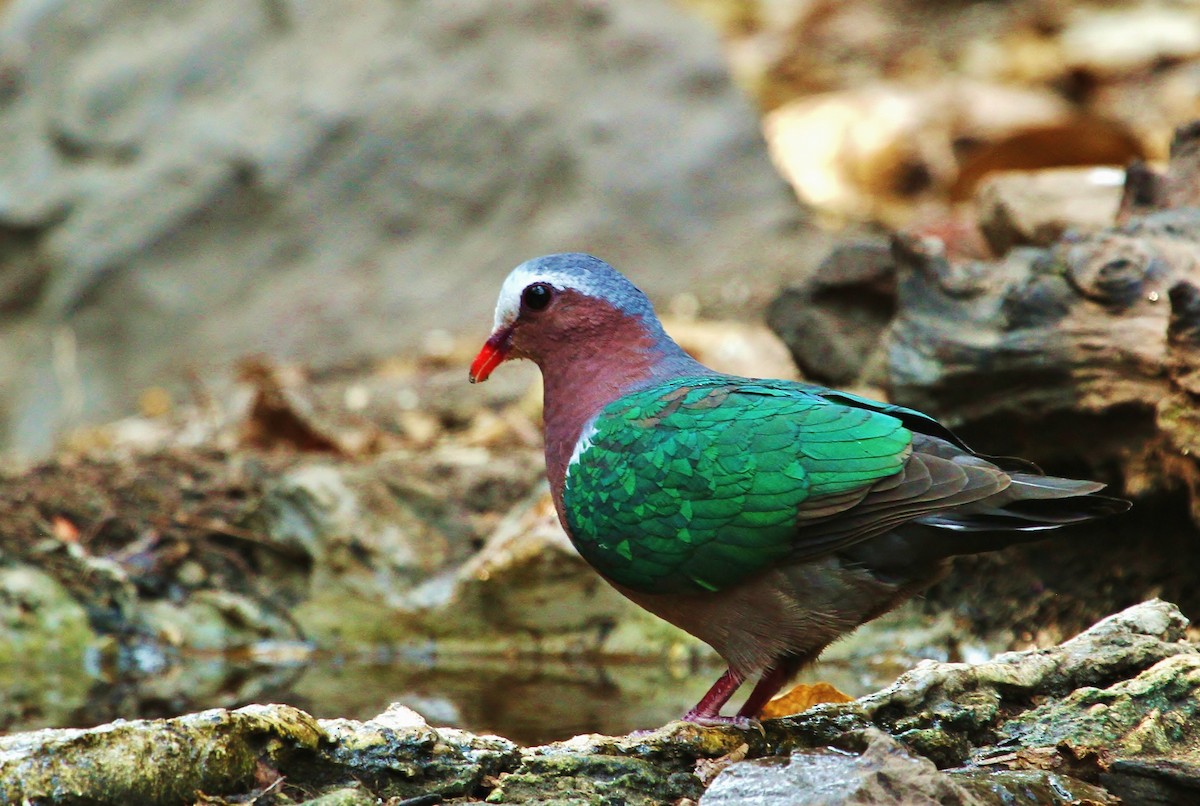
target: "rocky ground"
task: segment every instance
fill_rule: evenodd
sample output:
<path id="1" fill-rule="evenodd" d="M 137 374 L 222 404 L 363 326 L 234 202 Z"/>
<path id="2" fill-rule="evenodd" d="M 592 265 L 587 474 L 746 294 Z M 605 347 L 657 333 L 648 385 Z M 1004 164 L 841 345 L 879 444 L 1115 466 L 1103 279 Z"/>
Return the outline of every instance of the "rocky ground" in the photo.
<path id="1" fill-rule="evenodd" d="M 800 715 L 765 721 L 761 730 L 705 729 L 683 723 L 625 738 L 587 735 L 551 745 L 522 748 L 503 738 L 432 726 L 409 709 L 393 708 L 368 721 L 318 720 L 294 708 L 272 704 L 212 710 L 167 720 L 120 722 L 90 730 L 48 730 L 0 738 L 0 792 L 6 801 L 115 804 L 241 803 L 375 804 L 381 797 L 398 804 L 487 803 L 768 804 L 896 803 L 1029 804 L 1188 802 L 1200 793 L 1196 762 L 1196 712 L 1200 699 L 1200 648 L 1185 639 L 1187 621 L 1174 606 L 1155 599 L 1115 615 L 1057 647 L 1005 654 L 979 665 L 925 662 L 886 689 L 850 703 L 817 706 Z"/>
<path id="2" fill-rule="evenodd" d="M 0 446 L 44 457 L 64 430 L 128 414 L 149 386 L 184 398 L 191 378 L 206 379 L 249 352 L 323 368 L 384 358 L 442 335 L 485 325 L 476 318 L 493 303 L 493 284 L 522 259 L 547 252 L 589 249 L 644 272 L 643 283 L 663 296 L 702 289 L 715 301 L 728 277 L 745 276 L 760 295 L 813 259 L 824 240 L 769 162 L 753 105 L 731 82 L 715 29 L 666 0 L 602 3 L 591 0 L 396 4 L 385 0 L 353 0 L 343 8 L 273 0 L 248 7 L 238 0 L 216 0 L 148 11 L 135 0 L 0 2 L 0 259 Z"/>

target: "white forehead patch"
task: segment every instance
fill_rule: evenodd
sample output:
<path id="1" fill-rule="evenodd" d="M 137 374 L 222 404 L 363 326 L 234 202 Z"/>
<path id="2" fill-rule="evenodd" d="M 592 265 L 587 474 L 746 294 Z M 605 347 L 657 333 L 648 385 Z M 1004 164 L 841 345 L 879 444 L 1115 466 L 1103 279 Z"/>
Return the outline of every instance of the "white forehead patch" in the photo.
<path id="1" fill-rule="evenodd" d="M 529 261 L 514 268 L 503 283 L 499 295 L 495 312 L 494 325 L 495 330 L 512 323 L 519 316 L 522 291 L 530 285 L 537 282 L 546 283 L 559 290 L 570 288 L 590 296 L 601 296 L 601 291 L 598 285 L 585 276 L 532 265 L 536 261 Z"/>

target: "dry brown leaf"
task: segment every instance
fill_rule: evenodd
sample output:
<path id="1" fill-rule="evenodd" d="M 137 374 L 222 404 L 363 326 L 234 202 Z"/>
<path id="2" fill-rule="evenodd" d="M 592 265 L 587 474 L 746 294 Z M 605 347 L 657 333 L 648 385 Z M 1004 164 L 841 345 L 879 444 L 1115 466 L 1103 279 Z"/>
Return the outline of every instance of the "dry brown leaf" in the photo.
<path id="1" fill-rule="evenodd" d="M 1121 122 L 1090 116 L 1075 116 L 1057 122 L 1026 128 L 1015 128 L 988 142 L 981 142 L 967 153 L 962 154 L 959 174 L 950 189 L 950 199 L 962 201 L 971 197 L 984 177 L 993 172 L 1018 170 L 1026 171 L 1067 166 L 1124 165 L 1136 158 L 1146 158 L 1146 150 L 1136 134 Z"/>
<path id="2" fill-rule="evenodd" d="M 873 217 L 895 226 L 906 226 L 924 206 L 944 203 L 959 177 L 963 144 L 973 144 L 978 148 L 1031 129 L 1057 126 L 1072 115 L 1071 107 L 1049 90 L 1020 88 L 959 78 L 948 79 L 916 88 L 896 82 L 880 82 L 862 87 L 795 99 L 764 116 L 763 127 L 771 156 L 798 196 L 821 212 L 837 218 Z"/>
<path id="3" fill-rule="evenodd" d="M 250 387 L 253 397 L 241 426 L 239 438 L 242 446 L 266 451 L 281 450 L 353 456 L 376 452 L 380 449 L 383 437 L 378 427 L 346 406 L 345 393 L 333 404 L 322 398 L 301 367 L 276 364 L 263 356 L 244 358 L 238 365 L 238 380 Z M 354 393 L 352 399 L 363 393 Z"/>
<path id="4" fill-rule="evenodd" d="M 767 719 L 776 718 L 800 713 L 820 703 L 839 703 L 848 702 L 854 699 L 840 691 L 830 683 L 822 682 L 813 684 L 799 684 L 787 693 L 767 703 L 760 712 L 760 718 Z"/>

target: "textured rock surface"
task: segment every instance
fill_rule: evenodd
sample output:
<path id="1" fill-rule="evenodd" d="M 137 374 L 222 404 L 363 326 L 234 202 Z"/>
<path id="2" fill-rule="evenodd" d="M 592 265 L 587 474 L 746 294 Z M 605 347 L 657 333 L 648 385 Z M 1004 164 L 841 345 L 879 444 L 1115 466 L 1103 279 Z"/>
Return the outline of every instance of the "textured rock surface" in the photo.
<path id="1" fill-rule="evenodd" d="M 288 706 L 252 706 L 235 711 L 213 710 L 167 720 L 120 722 L 90 730 L 51 730 L 0 737 L 0 795 L 6 802 L 167 804 L 204 794 L 254 800 L 270 790 L 327 803 L 363 803 L 372 798 L 431 797 L 500 803 L 677 804 L 682 797 L 712 803 L 782 803 L 773 793 L 802 792 L 810 804 L 915 802 L 975 804 L 1115 803 L 1104 783 L 1143 784 L 1157 776 L 1161 791 L 1185 792 L 1196 763 L 1193 710 L 1200 694 L 1197 646 L 1182 639 L 1188 623 L 1173 605 L 1153 600 L 1111 617 L 1058 648 L 1002 655 L 982 665 L 926 663 L 888 688 L 858 701 L 814 707 L 803 714 L 764 722 L 761 729 L 705 728 L 677 722 L 652 732 L 616 737 L 589 735 L 524 749 L 502 738 L 431 726 L 411 710 L 395 706 L 372 720 L 317 719 Z"/>
<path id="2" fill-rule="evenodd" d="M 977 195 L 981 228 L 995 254 L 1004 254 L 1016 245 L 1051 246 L 1067 232 L 1094 232 L 1110 226 L 1115 219 L 1124 180 L 1124 171 L 1108 168 L 1078 168 L 1027 172 L 1010 172 L 992 175 L 982 182 Z"/>
<path id="3" fill-rule="evenodd" d="M 698 642 L 631 604 L 600 578 L 578 554 L 563 531 L 544 486 L 527 504 L 518 507 L 500 524 L 483 548 L 466 562 L 407 591 L 399 599 L 395 619 L 407 630 L 455 642 L 466 642 L 476 650 L 490 645 L 499 653 L 531 648 L 551 653 L 603 651 L 630 655 L 663 654 L 673 645 L 697 646 Z"/>
<path id="4" fill-rule="evenodd" d="M 473 282 L 483 274 L 496 277 L 530 255 L 571 248 L 596 251 L 645 280 L 651 292 L 718 289 L 727 278 L 764 290 L 803 260 L 813 236 L 798 228 L 799 207 L 769 164 L 752 108 L 731 86 L 714 32 L 667 1 L 519 0 L 516 4 L 356 1 L 349 6 L 221 0 L 147 7 L 131 0 L 22 0 L 0 10 L 3 97 L 0 110 L 0 252 L 5 262 L 0 317 L 0 405 L 9 441 L 26 450 L 43 451 L 57 427 L 83 417 L 94 422 L 129 410 L 140 391 L 257 351 L 325 365 L 413 346 L 429 329 L 481 328 L 494 299 L 494 283 Z"/>
<path id="5" fill-rule="evenodd" d="M 51 803 L 144 804 L 177 803 L 194 798 L 198 790 L 212 793 L 252 787 L 261 765 L 276 763 L 303 750 L 315 750 L 323 737 L 316 720 L 301 711 L 281 706 L 250 706 L 235 712 L 211 710 L 169 720 L 120 722 L 89 730 L 57 729 L 0 738 L 0 790 L 5 803 L 32 801 Z"/>
<path id="6" fill-rule="evenodd" d="M 944 804 L 948 806 L 983 806 L 1000 803 L 1010 806 L 1042 806 L 1080 803 L 1115 804 L 1118 800 L 1101 788 L 1066 776 L 1044 771 L 988 772 L 976 770 L 942 773 L 931 760 L 912 754 L 884 732 L 872 729 L 865 732 L 867 746 L 860 755 L 830 749 L 793 752 L 789 757 L 773 757 L 733 764 L 717 777 L 700 800 L 701 806 L 770 806 L 784 802 L 796 806 L 839 806 L 843 804 Z"/>
<path id="7" fill-rule="evenodd" d="M 767 322 L 788 345 L 795 361 L 809 379 L 828 385 L 841 387 L 867 382 L 881 382 L 885 371 L 882 360 L 872 360 L 874 354 L 882 355 L 879 343 L 895 315 L 896 273 L 894 262 L 886 245 L 882 243 L 852 243 L 839 246 L 821 262 L 811 277 L 801 286 L 784 289 L 768 308 Z"/>
<path id="8" fill-rule="evenodd" d="M 834 806 L 848 802 L 868 804 L 916 802 L 973 804 L 971 797 L 946 776 L 940 774 L 932 762 L 914 757 L 893 740 L 879 733 L 860 756 L 835 749 L 797 752 L 788 757 L 774 757 L 734 764 L 718 775 L 700 801 L 703 806 L 767 806 L 780 803 L 803 804 L 807 806 Z"/>
<path id="9" fill-rule="evenodd" d="M 944 664 L 925 662 L 882 691 L 859 700 L 866 714 L 910 746 L 945 767 L 992 760 L 993 745 L 1005 754 L 1037 750 L 1068 758 L 1071 749 L 1058 743 L 1064 739 L 1060 718 L 1041 720 L 1033 716 L 1038 709 L 1027 710 L 1039 692 L 1068 699 L 1096 689 L 1124 688 L 1130 678 L 1152 673 L 1158 664 L 1169 661 L 1182 664 L 1177 678 L 1194 695 L 1199 681 L 1190 674 L 1197 658 L 1197 646 L 1183 640 L 1188 622 L 1173 605 L 1153 600 L 1109 617 L 1075 638 L 1049 649 L 1005 653 L 981 664 Z M 1131 714 L 1171 721 L 1172 717 L 1161 712 L 1161 703 L 1147 697 L 1131 704 L 1122 719 L 1127 728 Z M 1120 725 L 1097 713 L 1095 718 L 1120 734 Z M 1161 685 L 1153 688 L 1157 696 L 1177 696 Z M 1133 756 L 1156 752 L 1149 746 L 1129 751 Z"/>
<path id="10" fill-rule="evenodd" d="M 1120 209 L 1114 205 L 1109 226 L 1097 229 L 1097 213 L 1082 205 L 1076 212 L 1060 197 L 1056 213 L 1038 212 L 1031 203 L 992 198 L 992 205 L 1022 207 L 1030 222 L 989 220 L 995 246 L 1011 249 L 995 260 L 966 260 L 945 239 L 907 232 L 893 238 L 890 257 L 877 246 L 842 246 L 810 279 L 772 306 L 771 322 L 805 366 L 816 366 L 841 383 L 865 379 L 886 383 L 895 402 L 915 407 L 980 432 L 1007 435 L 1002 449 L 1043 462 L 1088 453 L 1086 461 L 1097 467 L 1114 458 L 1129 470 L 1154 412 L 1175 385 L 1183 386 L 1196 315 L 1189 289 L 1200 284 L 1200 193 L 1200 126 L 1200 122 L 1178 128 L 1167 173 L 1161 177 L 1143 167 L 1130 171 Z M 865 323 L 852 355 L 826 358 L 821 345 L 807 346 L 802 307 L 824 299 L 835 301 L 835 318 L 849 325 Z M 1105 195 L 1056 185 L 1067 199 Z M 1111 419 L 1100 439 L 1080 421 L 1095 422 Z M 1037 231 L 1045 226 L 1052 242 L 1043 249 L 1020 244 L 1046 241 Z M 876 350 L 884 350 L 882 372 L 866 358 Z M 1053 183 L 1052 174 L 1025 180 L 1032 193 L 1038 182 Z M 1070 433 L 1060 427 L 1064 417 L 1077 421 Z M 1030 445 L 1012 442 L 1024 434 Z"/>

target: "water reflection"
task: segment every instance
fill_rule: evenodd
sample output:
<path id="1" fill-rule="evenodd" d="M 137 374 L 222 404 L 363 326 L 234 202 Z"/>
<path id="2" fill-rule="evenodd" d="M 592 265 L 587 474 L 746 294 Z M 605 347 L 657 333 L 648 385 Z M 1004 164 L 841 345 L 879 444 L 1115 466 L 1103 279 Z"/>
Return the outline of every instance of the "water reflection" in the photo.
<path id="1" fill-rule="evenodd" d="M 422 713 L 431 723 L 499 734 L 523 744 L 539 744 L 589 732 L 615 734 L 662 725 L 695 704 L 721 670 L 705 663 L 684 669 L 652 662 L 594 664 L 553 660 L 526 661 L 491 657 L 426 660 L 366 659 L 317 654 L 300 663 L 266 664 L 247 657 L 181 657 L 154 674 L 113 676 L 86 669 L 59 669 L 50 664 L 8 675 L 0 668 L 0 726 L 6 733 L 48 727 L 87 727 L 118 719 L 167 717 L 211 707 L 236 707 L 257 701 L 293 704 L 319 717 L 371 718 L 396 701 Z M 872 662 L 824 663 L 805 673 L 806 682 L 823 680 L 856 697 L 887 684 L 912 659 L 876 659 Z"/>

